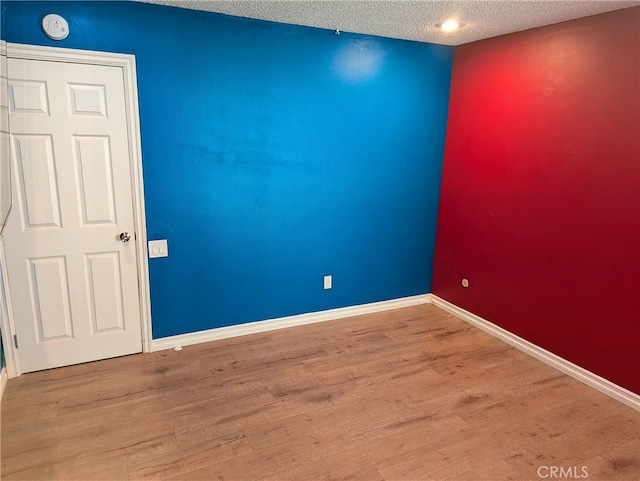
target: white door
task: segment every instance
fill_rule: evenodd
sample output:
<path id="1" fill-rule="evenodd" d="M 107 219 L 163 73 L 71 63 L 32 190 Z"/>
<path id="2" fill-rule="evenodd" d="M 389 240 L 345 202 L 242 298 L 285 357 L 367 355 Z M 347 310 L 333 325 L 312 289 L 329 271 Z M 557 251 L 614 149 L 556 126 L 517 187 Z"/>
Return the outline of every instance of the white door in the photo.
<path id="1" fill-rule="evenodd" d="M 117 67 L 9 58 L 8 63 L 8 78 L 11 153 L 13 173 L 13 205 L 5 230 L 5 252 L 21 372 L 28 372 L 133 353 L 142 351 L 139 293 L 135 242 L 129 146 L 123 72 Z"/>

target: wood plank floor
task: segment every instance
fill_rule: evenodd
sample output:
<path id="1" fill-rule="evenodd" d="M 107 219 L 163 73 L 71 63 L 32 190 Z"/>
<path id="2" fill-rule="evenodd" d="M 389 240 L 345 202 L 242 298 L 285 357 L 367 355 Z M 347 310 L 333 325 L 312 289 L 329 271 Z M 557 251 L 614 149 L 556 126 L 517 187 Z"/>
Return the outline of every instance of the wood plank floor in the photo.
<path id="1" fill-rule="evenodd" d="M 135 355 L 25 375 L 9 380 L 2 404 L 2 480 L 367 480 L 430 480 L 453 481 L 568 479 L 609 480 L 640 480 L 640 414 L 429 304 L 398 310 L 253 335 L 155 353 Z"/>

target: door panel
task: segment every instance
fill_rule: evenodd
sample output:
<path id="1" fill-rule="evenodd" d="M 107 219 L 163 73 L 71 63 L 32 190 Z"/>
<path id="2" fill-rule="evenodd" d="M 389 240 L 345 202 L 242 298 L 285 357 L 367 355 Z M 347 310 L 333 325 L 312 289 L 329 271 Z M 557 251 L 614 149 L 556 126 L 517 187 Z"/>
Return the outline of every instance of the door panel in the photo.
<path id="1" fill-rule="evenodd" d="M 39 343 L 45 343 L 49 341 L 67 338 L 73 338 L 67 269 L 64 256 L 47 257 L 28 259 L 29 279 L 28 277 L 31 304 L 33 311 L 36 332 Z"/>
<path id="2" fill-rule="evenodd" d="M 78 184 L 80 192 L 80 206 L 83 217 L 81 221 L 83 226 L 96 225 L 117 224 L 114 197 L 114 185 L 113 178 L 112 157 L 110 152 L 109 137 L 85 136 L 74 136 L 74 158 L 78 176 Z"/>
<path id="3" fill-rule="evenodd" d="M 53 141 L 51 135 L 13 135 L 14 152 L 17 189 L 17 200 L 22 217 L 23 229 L 56 228 L 61 228 L 60 215 L 60 208 L 53 150 Z"/>
<path id="4" fill-rule="evenodd" d="M 93 335 L 113 331 L 120 331 L 124 330 L 123 296 L 120 263 L 120 257 L 118 252 L 105 252 L 103 253 L 89 254 L 85 255 L 88 280 L 87 284 L 89 291 L 91 326 Z"/>
<path id="5" fill-rule="evenodd" d="M 9 101 L 10 113 L 17 113 L 37 115 L 49 115 L 49 105 L 47 91 L 47 82 L 41 81 L 14 80 L 9 85 Z"/>
<path id="6" fill-rule="evenodd" d="M 141 351 L 140 305 L 135 244 L 130 158 L 122 68 L 35 60 L 8 59 L 9 80 L 10 142 L 15 179 L 14 186 L 14 208 L 7 222 L 5 237 L 7 268 L 22 371 L 26 372 L 127 354 Z M 119 240 L 122 232 L 132 233 L 131 240 L 126 243 Z"/>
<path id="7" fill-rule="evenodd" d="M 106 106 L 106 90 L 104 85 L 76 84 L 72 83 L 68 83 L 70 104 L 71 108 L 71 114 L 76 116 L 85 115 L 89 115 L 107 117 Z"/>

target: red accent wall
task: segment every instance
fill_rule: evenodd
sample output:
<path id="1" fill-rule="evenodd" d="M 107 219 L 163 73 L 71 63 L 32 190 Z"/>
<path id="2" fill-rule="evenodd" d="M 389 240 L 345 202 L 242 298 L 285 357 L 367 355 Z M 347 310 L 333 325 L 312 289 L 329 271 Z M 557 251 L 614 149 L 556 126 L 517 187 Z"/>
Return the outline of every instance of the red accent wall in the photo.
<path id="1" fill-rule="evenodd" d="M 640 394 L 640 26 L 640 6 L 455 47 L 455 51 L 434 267 L 433 293 L 627 389 Z M 469 278 L 469 288 L 461 287 L 461 278 Z"/>

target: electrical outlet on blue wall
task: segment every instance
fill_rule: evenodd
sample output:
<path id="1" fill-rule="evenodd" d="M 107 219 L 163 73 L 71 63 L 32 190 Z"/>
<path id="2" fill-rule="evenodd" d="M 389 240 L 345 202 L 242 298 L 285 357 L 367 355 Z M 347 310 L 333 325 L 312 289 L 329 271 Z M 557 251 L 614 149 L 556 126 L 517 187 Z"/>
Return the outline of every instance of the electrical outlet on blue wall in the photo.
<path id="1" fill-rule="evenodd" d="M 168 257 L 169 253 L 168 252 L 168 243 L 166 239 L 162 239 L 160 240 L 156 240 L 148 241 L 148 257 L 151 258 Z"/>

